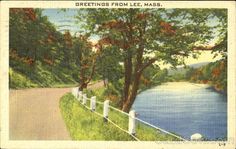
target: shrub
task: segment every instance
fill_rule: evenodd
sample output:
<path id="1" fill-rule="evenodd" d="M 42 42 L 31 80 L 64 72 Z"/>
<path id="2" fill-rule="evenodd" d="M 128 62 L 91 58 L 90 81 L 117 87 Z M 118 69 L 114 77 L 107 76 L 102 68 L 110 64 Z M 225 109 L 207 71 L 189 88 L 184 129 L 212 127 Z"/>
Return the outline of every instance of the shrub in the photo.
<path id="1" fill-rule="evenodd" d="M 107 99 L 111 101 L 112 101 L 113 104 L 117 105 L 118 104 L 121 97 L 120 96 L 119 91 L 117 91 L 115 87 L 111 84 L 110 83 L 103 93 L 103 96 Z"/>

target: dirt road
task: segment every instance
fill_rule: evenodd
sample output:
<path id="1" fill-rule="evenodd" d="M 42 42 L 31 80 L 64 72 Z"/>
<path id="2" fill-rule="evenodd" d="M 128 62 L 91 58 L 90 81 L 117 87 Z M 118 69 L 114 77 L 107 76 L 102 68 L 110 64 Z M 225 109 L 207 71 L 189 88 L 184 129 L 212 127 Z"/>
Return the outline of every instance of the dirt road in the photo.
<path id="1" fill-rule="evenodd" d="M 59 101 L 61 96 L 63 96 L 66 92 L 70 92 L 72 88 L 38 88 L 34 89 L 14 90 L 10 90 L 9 113 L 9 119 L 10 117 L 9 124 L 9 132 L 10 140 L 69 140 L 71 139 L 67 130 L 60 112 L 59 105 Z M 89 88 L 93 88 L 95 89 L 102 86 L 102 82 L 98 82 L 89 86 Z"/>

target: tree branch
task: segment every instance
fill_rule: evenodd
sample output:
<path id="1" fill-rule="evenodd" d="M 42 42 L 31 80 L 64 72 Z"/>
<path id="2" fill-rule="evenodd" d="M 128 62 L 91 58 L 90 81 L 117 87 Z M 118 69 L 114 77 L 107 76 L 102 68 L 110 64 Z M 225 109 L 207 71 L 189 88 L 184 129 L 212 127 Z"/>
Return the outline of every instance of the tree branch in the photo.
<path id="1" fill-rule="evenodd" d="M 155 58 L 151 58 L 150 60 L 142 65 L 138 71 L 140 73 L 146 68 L 152 64 L 159 59 Z M 183 56 L 190 56 L 186 53 L 182 53 L 178 51 L 179 52 L 173 52 L 172 54 Z"/>
<path id="2" fill-rule="evenodd" d="M 94 60 L 93 62 L 92 71 L 89 78 L 86 82 L 86 84 L 90 82 L 95 72 L 95 68 L 96 64 L 95 65 L 96 61 Z"/>
<path id="3" fill-rule="evenodd" d="M 196 51 L 209 51 L 213 50 L 215 46 L 210 47 L 208 46 L 203 47 L 205 46 L 197 46 L 199 47 L 194 47 L 193 50 Z"/>
<path id="4" fill-rule="evenodd" d="M 175 55 L 184 56 L 189 56 L 189 54 L 179 51 L 175 51 L 171 53 L 171 55 Z"/>
<path id="5" fill-rule="evenodd" d="M 152 64 L 157 60 L 157 58 L 153 58 L 151 59 L 147 62 L 142 65 L 138 71 L 138 73 L 142 73 L 143 70 Z"/>
<path id="6" fill-rule="evenodd" d="M 215 45 L 211 46 L 197 46 L 192 49 L 197 51 L 199 50 L 200 51 L 210 51 L 215 49 L 216 48 L 220 47 L 223 43 L 223 41 Z"/>

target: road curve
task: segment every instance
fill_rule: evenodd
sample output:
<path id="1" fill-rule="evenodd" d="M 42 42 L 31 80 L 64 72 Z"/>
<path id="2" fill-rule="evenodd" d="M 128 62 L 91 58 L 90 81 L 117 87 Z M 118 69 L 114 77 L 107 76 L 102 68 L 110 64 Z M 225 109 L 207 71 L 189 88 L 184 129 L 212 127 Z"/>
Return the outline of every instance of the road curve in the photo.
<path id="1" fill-rule="evenodd" d="M 10 90 L 9 115 L 9 134 L 10 140 L 70 140 L 70 137 L 63 120 L 59 107 L 59 101 L 61 96 L 72 89 L 68 88 L 38 88 L 36 89 L 12 90 Z"/>
<path id="2" fill-rule="evenodd" d="M 33 89 L 10 90 L 9 109 L 9 134 L 10 140 L 71 140 L 68 132 L 60 112 L 59 103 L 60 98 L 66 93 L 71 91 L 71 88 L 35 88 Z M 90 85 L 89 84 L 88 88 L 93 89 L 99 88 L 103 86 L 102 80 Z"/>

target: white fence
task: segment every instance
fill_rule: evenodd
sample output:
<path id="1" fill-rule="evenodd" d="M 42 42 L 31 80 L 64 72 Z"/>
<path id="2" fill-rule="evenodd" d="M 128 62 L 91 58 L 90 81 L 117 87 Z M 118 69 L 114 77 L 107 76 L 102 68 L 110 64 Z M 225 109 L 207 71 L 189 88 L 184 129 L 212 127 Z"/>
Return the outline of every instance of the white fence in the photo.
<path id="1" fill-rule="evenodd" d="M 127 133 L 131 135 L 135 140 L 139 141 L 141 140 L 136 137 L 136 121 L 138 121 L 151 127 L 157 130 L 183 141 L 189 141 L 177 135 L 167 131 L 163 129 L 153 125 L 138 118 L 136 116 L 135 110 L 132 110 L 128 113 L 125 112 L 114 107 L 109 105 L 109 100 L 107 100 L 103 102 L 96 101 L 96 96 L 94 96 L 90 98 L 86 97 L 88 96 L 82 92 L 77 89 L 79 88 L 72 88 L 72 93 L 79 101 L 84 107 L 92 111 L 98 115 L 104 118 L 104 120 L 109 122 L 118 128 Z M 128 124 L 128 130 L 125 129 L 121 127 L 113 121 L 112 120 L 108 118 L 109 113 L 109 109 L 111 109 L 121 113 L 127 116 L 128 116 L 129 120 L 127 126 Z M 202 140 L 202 136 L 201 135 L 197 133 L 197 135 L 195 134 L 191 136 L 191 140 L 194 141 L 200 141 Z M 103 114 L 97 112 L 96 109 L 96 104 L 103 105 Z M 90 102 L 90 106 L 87 105 L 87 101 L 89 100 Z"/>

